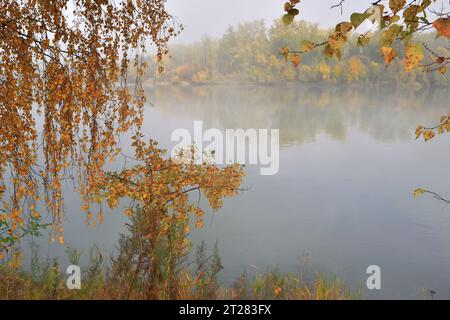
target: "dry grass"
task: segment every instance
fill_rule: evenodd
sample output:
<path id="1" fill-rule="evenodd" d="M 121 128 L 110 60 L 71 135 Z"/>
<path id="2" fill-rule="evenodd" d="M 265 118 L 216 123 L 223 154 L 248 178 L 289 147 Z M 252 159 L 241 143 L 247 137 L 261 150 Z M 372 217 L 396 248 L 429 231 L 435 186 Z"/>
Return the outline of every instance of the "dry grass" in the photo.
<path id="1" fill-rule="evenodd" d="M 137 212 L 128 225 L 129 233 L 120 237 L 116 255 L 107 261 L 97 247 L 91 248 L 88 266 L 82 270 L 82 288 L 78 290 L 69 290 L 66 286 L 67 275 L 57 260 L 43 262 L 39 260 L 39 254 L 35 251 L 29 268 L 22 267 L 20 251 L 11 255 L 0 263 L 0 299 L 48 299 L 53 300 L 76 299 L 103 300 L 107 299 L 140 300 L 208 300 L 221 299 L 244 300 L 251 299 L 336 300 L 361 298 L 360 294 L 352 293 L 340 280 L 327 280 L 323 275 L 316 275 L 312 281 L 305 281 L 300 277 L 281 273 L 276 270 L 254 275 L 250 280 L 245 272 L 230 286 L 225 286 L 218 283 L 217 277 L 223 267 L 216 245 L 210 254 L 204 243 L 197 247 L 193 255 L 191 246 L 185 244 L 184 225 L 174 224 L 167 237 L 150 238 L 140 230 L 145 230 L 146 219 L 142 219 L 142 213 Z M 70 263 L 79 265 L 81 252 L 68 248 L 67 253 Z"/>
<path id="2" fill-rule="evenodd" d="M 6 264 L 0 265 L 0 299 L 42 299 L 49 300 L 82 299 L 94 300 L 125 299 L 136 300 L 148 299 L 203 300 L 223 299 L 238 300 L 270 300 L 274 299 L 287 300 L 337 300 L 360 299 L 362 294 L 353 292 L 338 279 L 330 280 L 322 275 L 317 275 L 314 280 L 307 282 L 294 275 L 284 274 L 277 271 L 271 271 L 261 274 L 257 274 L 249 280 L 244 272 L 231 286 L 218 285 L 216 276 L 220 267 L 211 258 L 206 268 L 185 269 L 182 273 L 177 275 L 175 290 L 169 286 L 168 279 L 162 278 L 150 294 L 138 281 L 130 287 L 131 281 L 118 281 L 112 276 L 111 269 L 105 269 L 99 268 L 99 261 L 94 258 L 90 263 L 89 267 L 82 271 L 82 290 L 67 290 L 66 285 L 66 276 L 57 261 L 50 263 L 43 263 L 32 271 L 11 267 Z"/>

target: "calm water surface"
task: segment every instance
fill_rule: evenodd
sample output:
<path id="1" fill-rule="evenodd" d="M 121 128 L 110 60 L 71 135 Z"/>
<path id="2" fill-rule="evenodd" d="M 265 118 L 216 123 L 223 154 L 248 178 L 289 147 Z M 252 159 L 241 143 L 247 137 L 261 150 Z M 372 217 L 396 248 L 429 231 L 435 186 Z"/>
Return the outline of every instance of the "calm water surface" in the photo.
<path id="1" fill-rule="evenodd" d="M 147 90 L 148 99 L 153 104 L 146 109 L 145 135 L 159 141 L 161 146 L 169 149 L 175 144 L 169 140 L 173 130 L 179 128 L 193 129 L 193 120 L 202 120 L 204 128 L 280 128 L 280 171 L 275 176 L 259 176 L 259 166 L 248 166 L 244 186 L 251 187 L 247 192 L 226 201 L 221 211 L 208 215 L 205 229 L 192 232 L 193 242 L 207 241 L 212 246 L 217 239 L 224 266 L 221 281 L 232 282 L 244 269 L 250 273 L 270 267 L 277 267 L 280 271 L 298 273 L 307 259 L 312 269 L 335 275 L 355 288 L 365 288 L 366 268 L 374 263 L 382 269 L 382 291 L 364 293 L 368 298 L 421 298 L 421 289 L 435 290 L 438 298 L 450 299 L 450 207 L 427 196 L 414 200 L 411 192 L 419 186 L 450 196 L 450 135 L 441 136 L 428 143 L 415 140 L 414 129 L 419 124 L 432 125 L 449 110 L 450 92 L 443 91 L 361 88 L 231 86 L 213 87 L 160 88 Z M 76 196 L 68 193 L 66 203 L 68 218 L 66 226 L 66 240 L 69 245 L 87 250 L 95 242 L 108 251 L 113 251 L 119 232 L 123 232 L 124 217 L 118 212 L 107 214 L 105 223 L 95 229 L 85 226 Z M 63 248 L 44 245 L 49 254 L 62 255 Z"/>

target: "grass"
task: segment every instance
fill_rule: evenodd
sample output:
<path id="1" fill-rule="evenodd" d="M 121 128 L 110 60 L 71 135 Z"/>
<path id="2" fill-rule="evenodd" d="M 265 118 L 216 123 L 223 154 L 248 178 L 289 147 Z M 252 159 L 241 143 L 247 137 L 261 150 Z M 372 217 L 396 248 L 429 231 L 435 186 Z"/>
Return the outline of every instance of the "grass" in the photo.
<path id="1" fill-rule="evenodd" d="M 0 300 L 19 300 L 23 299 L 42 300 L 58 300 L 75 299 L 79 300 L 142 299 L 210 300 L 217 299 L 244 300 L 270 300 L 274 299 L 289 300 L 337 300 L 360 299 L 362 294 L 352 291 L 338 279 L 331 280 L 319 273 L 312 281 L 303 281 L 300 277 L 290 274 L 284 274 L 276 270 L 269 271 L 249 277 L 244 273 L 230 286 L 219 285 L 216 278 L 221 268 L 220 259 L 216 256 L 206 257 L 201 254 L 196 256 L 196 267 L 185 271 L 177 275 L 175 290 L 170 290 L 168 279 L 162 278 L 150 296 L 140 281 L 130 282 L 130 276 L 119 280 L 113 270 L 119 266 L 104 268 L 102 255 L 98 249 L 94 248 L 90 253 L 89 265 L 82 272 L 82 286 L 80 290 L 68 290 L 66 284 L 67 276 L 57 260 L 49 262 L 34 262 L 31 268 L 17 267 L 7 261 L 0 266 Z"/>
<path id="2" fill-rule="evenodd" d="M 222 299 L 241 300 L 280 299 L 303 300 L 341 300 L 361 298 L 361 294 L 353 292 L 338 279 L 330 280 L 318 273 L 311 281 L 305 281 L 300 277 L 272 270 L 249 277 L 245 272 L 229 287 L 218 282 L 217 277 L 223 268 L 216 244 L 210 255 L 204 242 L 195 249 L 186 243 L 183 232 L 185 226 L 176 224 L 165 237 L 151 238 L 144 232 L 146 221 L 144 214 L 139 212 L 132 217 L 128 226 L 129 234 L 120 236 L 117 252 L 113 257 L 106 259 L 98 248 L 94 247 L 90 250 L 88 266 L 82 270 L 81 279 L 82 285 L 80 290 L 68 290 L 66 284 L 68 275 L 56 259 L 49 261 L 40 261 L 38 253 L 34 249 L 29 269 L 22 266 L 20 251 L 16 251 L 0 263 L 0 299 L 64 300 L 68 299 L 107 300 L 111 299 L 132 300 L 209 300 Z M 73 249 L 66 249 L 70 264 L 79 265 L 81 253 Z"/>
<path id="3" fill-rule="evenodd" d="M 173 295 L 165 290 L 164 280 L 160 285 L 161 290 L 154 295 L 154 299 L 201 300 L 226 299 L 235 300 L 339 300 L 360 299 L 361 295 L 354 293 L 338 280 L 328 280 L 323 276 L 318 276 L 314 281 L 307 283 L 293 275 L 283 274 L 276 271 L 270 271 L 263 274 L 258 274 L 248 280 L 245 274 L 239 277 L 232 286 L 219 286 L 215 283 L 209 281 L 208 277 L 200 278 L 188 273 L 179 277 L 177 294 Z M 23 270 L 11 269 L 4 266 L 0 267 L 0 300 L 7 300 L 95 300 L 103 300 L 118 299 L 139 300 L 146 299 L 147 293 L 143 288 L 135 287 L 130 291 L 128 286 L 119 285 L 113 281 L 106 271 L 102 272 L 90 267 L 83 271 L 81 290 L 69 290 L 66 286 L 66 276 L 58 263 L 54 262 L 50 264 L 45 264 L 38 274 Z"/>

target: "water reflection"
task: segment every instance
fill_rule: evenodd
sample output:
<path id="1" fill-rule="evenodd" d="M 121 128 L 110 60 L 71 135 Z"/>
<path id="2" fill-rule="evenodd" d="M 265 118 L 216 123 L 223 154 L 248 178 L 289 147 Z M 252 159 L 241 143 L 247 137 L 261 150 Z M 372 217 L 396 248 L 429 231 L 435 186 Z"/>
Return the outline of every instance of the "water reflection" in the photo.
<path id="1" fill-rule="evenodd" d="M 271 177 L 260 177 L 256 168 L 248 167 L 247 185 L 253 186 L 250 191 L 227 202 L 224 208 L 212 218 L 209 227 L 192 235 L 194 240 L 219 240 L 225 267 L 222 280 L 230 281 L 244 269 L 252 271 L 253 266 L 279 266 L 283 271 L 298 272 L 299 256 L 309 253 L 315 266 L 320 270 L 336 274 L 356 287 L 365 287 L 367 265 L 379 264 L 383 272 L 383 291 L 366 293 L 371 298 L 418 298 L 422 288 L 434 289 L 440 298 L 450 298 L 450 229 L 449 210 L 432 199 L 413 200 L 411 193 L 418 185 L 444 191 L 450 190 L 448 184 L 442 177 L 449 175 L 450 141 L 446 135 L 428 143 L 415 140 L 414 129 L 419 124 L 434 124 L 449 108 L 447 91 L 411 91 L 406 89 L 346 87 L 296 87 L 232 86 L 228 87 L 185 87 L 149 89 L 147 93 L 156 106 L 148 111 L 146 127 L 148 135 L 157 137 L 169 147 L 168 132 L 177 127 L 192 128 L 192 120 L 203 120 L 206 127 L 229 128 L 279 128 L 282 146 L 279 175 Z"/>
<path id="2" fill-rule="evenodd" d="M 362 132 L 366 132 L 376 139 L 384 142 L 405 141 L 411 137 L 411 129 L 419 123 L 435 123 L 440 115 L 448 111 L 449 92 L 445 91 L 423 91 L 417 92 L 403 88 L 396 91 L 384 88 L 356 87 L 279 86 L 273 87 L 258 86 L 232 87 L 173 87 L 147 90 L 148 97 L 164 117 L 170 118 L 183 116 L 203 120 L 208 127 L 229 128 L 281 128 L 280 137 L 282 145 L 289 145 L 315 141 L 318 135 L 323 133 L 337 140 L 345 140 L 350 129 L 356 128 Z"/>
<path id="3" fill-rule="evenodd" d="M 412 91 L 401 89 L 362 87 L 228 86 L 224 87 L 179 87 L 147 88 L 147 94 L 154 107 L 147 107 L 144 133 L 169 149 L 175 144 L 170 139 L 171 132 L 178 128 L 192 129 L 194 120 L 203 120 L 205 128 L 279 128 L 282 147 L 280 155 L 280 173 L 274 176 L 261 177 L 258 168 L 247 166 L 246 186 L 252 186 L 250 190 L 235 198 L 226 201 L 222 210 L 210 216 L 206 229 L 191 233 L 194 243 L 205 239 L 212 244 L 218 239 L 225 269 L 222 273 L 222 281 L 230 282 L 245 269 L 250 272 L 256 267 L 278 266 L 281 271 L 298 272 L 299 259 L 307 253 L 317 270 L 334 274 L 356 287 L 365 286 L 367 265 L 378 264 L 382 270 L 382 291 L 366 293 L 370 298 L 419 298 L 422 287 L 437 291 L 436 298 L 450 298 L 450 209 L 430 198 L 412 199 L 412 191 L 417 187 L 426 187 L 445 193 L 449 187 L 450 139 L 447 134 L 428 143 L 415 140 L 414 129 L 419 124 L 434 124 L 449 108 L 449 93 L 445 91 Z M 119 232 L 123 231 L 124 218 L 117 212 L 107 214 L 105 224 L 93 230 L 83 225 L 76 196 L 70 193 L 66 200 L 69 221 L 65 228 L 67 244 L 85 249 L 97 242 L 111 252 Z M 54 246 L 47 252 L 62 255 L 62 249 Z M 132 153 L 125 136 L 122 141 L 128 153 Z"/>

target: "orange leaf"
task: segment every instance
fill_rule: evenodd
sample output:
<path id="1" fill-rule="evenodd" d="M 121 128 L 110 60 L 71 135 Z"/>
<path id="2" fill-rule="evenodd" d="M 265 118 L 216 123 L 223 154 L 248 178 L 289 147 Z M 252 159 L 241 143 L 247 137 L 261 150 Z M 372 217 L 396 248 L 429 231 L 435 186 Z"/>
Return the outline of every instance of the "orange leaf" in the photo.
<path id="1" fill-rule="evenodd" d="M 383 57 L 384 61 L 387 66 L 389 64 L 396 58 L 397 54 L 397 50 L 391 47 L 381 47 L 381 53 Z"/>
<path id="2" fill-rule="evenodd" d="M 291 61 L 296 68 L 300 63 L 301 61 L 301 57 L 298 55 L 292 55 L 290 59 L 291 59 Z"/>
<path id="3" fill-rule="evenodd" d="M 434 138 L 435 137 L 435 133 L 433 131 L 429 130 L 423 132 L 423 136 L 426 142 L 427 141 L 428 141 Z"/>
<path id="4" fill-rule="evenodd" d="M 450 39 L 450 18 L 440 18 L 435 21 L 434 20 L 433 27 L 436 29 L 439 36 L 443 36 L 449 39 Z"/>

